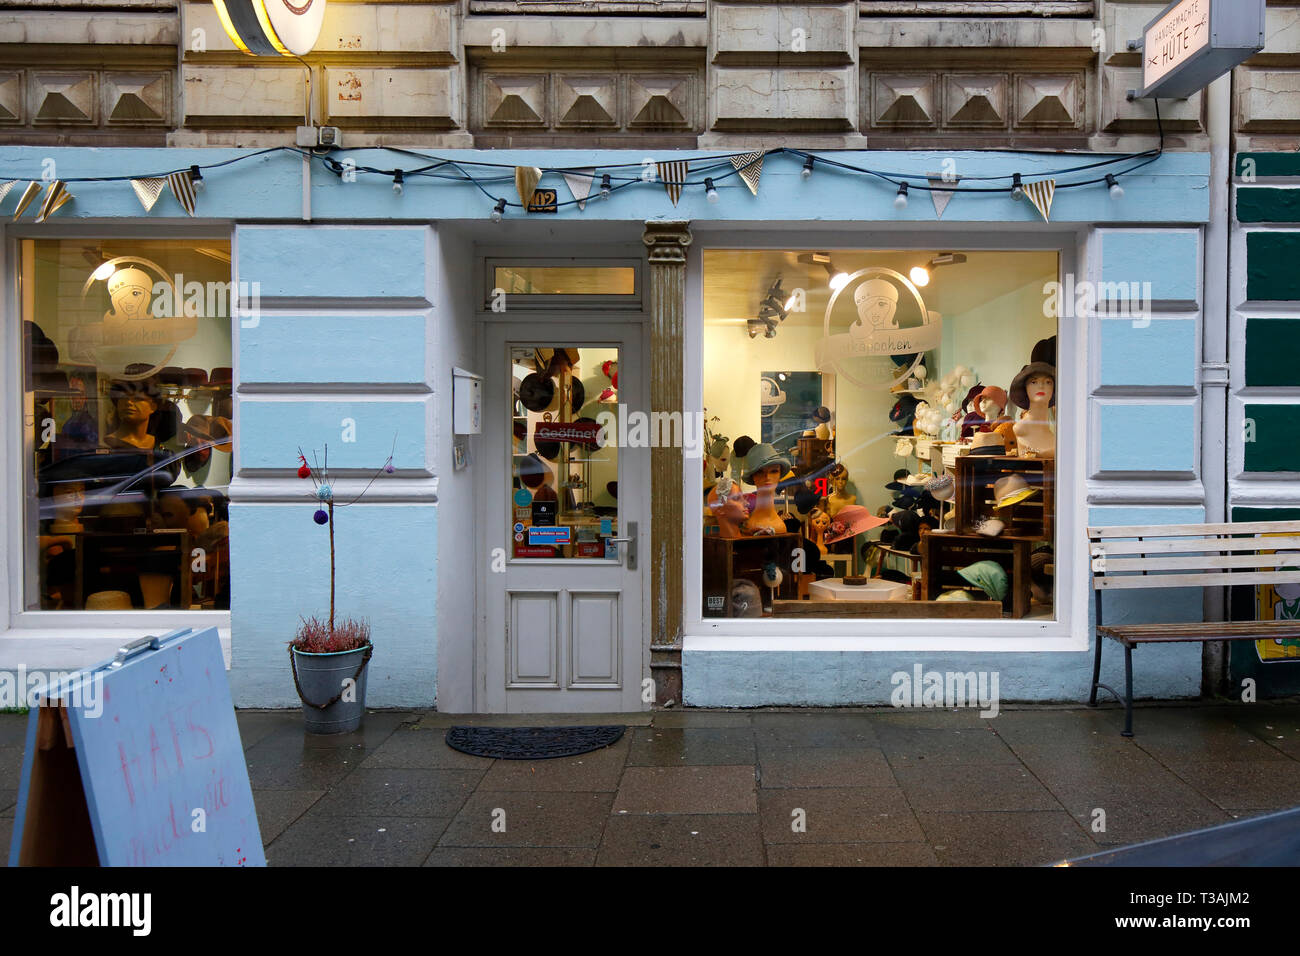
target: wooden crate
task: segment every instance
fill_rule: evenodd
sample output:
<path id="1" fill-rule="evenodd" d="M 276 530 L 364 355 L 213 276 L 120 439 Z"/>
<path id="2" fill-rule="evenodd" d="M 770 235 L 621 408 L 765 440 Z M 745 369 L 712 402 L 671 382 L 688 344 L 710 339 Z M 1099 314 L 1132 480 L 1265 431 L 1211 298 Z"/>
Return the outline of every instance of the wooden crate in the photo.
<path id="1" fill-rule="evenodd" d="M 967 582 L 956 573 L 959 569 L 983 560 L 995 560 L 1008 571 L 1009 587 L 1003 605 L 1013 618 L 1022 618 L 1030 612 L 1031 599 L 1030 557 L 1036 538 L 1003 534 L 996 537 L 950 533 L 923 533 L 921 537 L 922 573 L 921 599 L 931 601 L 938 598 L 945 586 L 969 586 Z"/>
<path id="2" fill-rule="evenodd" d="M 725 539 L 717 536 L 704 536 L 703 544 L 703 617 L 728 617 L 732 583 L 738 578 L 750 579 L 759 589 L 765 607 L 771 599 L 771 592 L 762 580 L 763 565 L 774 560 L 783 573 L 783 582 L 776 590 L 776 597 L 784 599 L 798 599 L 797 575 L 791 571 L 794 563 L 794 550 L 802 546 L 802 535 L 793 533 Z M 715 600 L 721 597 L 721 607 Z"/>
<path id="3" fill-rule="evenodd" d="M 1027 459 L 1015 457 L 966 455 L 955 459 L 956 496 L 956 531 L 963 533 L 973 533 L 975 524 L 985 518 L 997 518 L 1005 523 L 1004 534 L 1051 541 L 1054 533 L 1055 491 L 1055 461 L 1051 459 Z M 1037 488 L 1039 493 L 1015 505 L 1000 509 L 994 509 L 993 487 L 998 480 L 1009 474 L 1019 475 L 1033 488 Z"/>

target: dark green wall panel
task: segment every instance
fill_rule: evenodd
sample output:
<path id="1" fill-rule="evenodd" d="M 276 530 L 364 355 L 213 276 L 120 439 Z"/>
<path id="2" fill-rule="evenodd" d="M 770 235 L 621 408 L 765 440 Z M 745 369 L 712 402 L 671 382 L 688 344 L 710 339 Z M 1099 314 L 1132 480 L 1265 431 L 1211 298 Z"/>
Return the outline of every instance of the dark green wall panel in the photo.
<path id="1" fill-rule="evenodd" d="M 1300 319 L 1264 319 L 1248 319 L 1246 329 L 1246 385 L 1253 387 L 1287 387 L 1300 386 Z"/>
<path id="2" fill-rule="evenodd" d="M 1247 298 L 1253 301 L 1269 301 L 1300 300 L 1300 232 L 1255 232 L 1247 234 Z"/>
<path id="3" fill-rule="evenodd" d="M 1247 404 L 1245 408 L 1245 419 L 1254 423 L 1253 440 L 1245 443 L 1245 472 L 1300 472 L 1300 404 Z M 1253 436 L 1251 430 L 1246 430 L 1247 439 Z"/>
<path id="4" fill-rule="evenodd" d="M 1300 176 L 1300 155 L 1295 152 L 1263 153 L 1245 152 L 1237 155 L 1236 174 L 1242 176 L 1247 174 L 1247 160 L 1254 160 L 1254 175 L 1261 177 L 1275 177 Z"/>
<path id="5" fill-rule="evenodd" d="M 1300 189 L 1262 188 L 1242 188 L 1237 189 L 1237 218 L 1240 223 L 1259 223 L 1263 222 L 1284 223 L 1300 222 Z"/>

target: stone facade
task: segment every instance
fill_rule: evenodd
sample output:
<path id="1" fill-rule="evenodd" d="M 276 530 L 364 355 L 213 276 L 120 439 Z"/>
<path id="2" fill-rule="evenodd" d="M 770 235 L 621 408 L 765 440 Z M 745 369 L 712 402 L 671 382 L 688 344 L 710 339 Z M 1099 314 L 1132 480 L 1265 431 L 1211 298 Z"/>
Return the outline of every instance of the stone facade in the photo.
<path id="1" fill-rule="evenodd" d="M 315 51 L 306 58 L 249 58 L 226 37 L 209 0 L 114 0 L 110 9 L 88 0 L 12 0 L 0 14 L 0 138 L 7 142 L 91 145 L 265 146 L 294 142 L 294 127 L 310 122 L 342 128 L 344 145 L 619 147 L 623 146 L 730 148 L 781 144 L 819 148 L 1055 148 L 1113 150 L 1147 147 L 1155 129 L 1153 104 L 1125 98 L 1140 81 L 1141 57 L 1127 45 L 1164 4 L 1131 0 L 875 0 L 787 3 L 747 0 L 528 2 L 524 0 L 331 0 Z M 1300 140 L 1300 6 L 1269 0 L 1267 49 L 1236 70 L 1232 105 L 1239 149 L 1294 150 Z M 1161 104 L 1170 149 L 1206 149 L 1205 106 L 1201 95 Z"/>

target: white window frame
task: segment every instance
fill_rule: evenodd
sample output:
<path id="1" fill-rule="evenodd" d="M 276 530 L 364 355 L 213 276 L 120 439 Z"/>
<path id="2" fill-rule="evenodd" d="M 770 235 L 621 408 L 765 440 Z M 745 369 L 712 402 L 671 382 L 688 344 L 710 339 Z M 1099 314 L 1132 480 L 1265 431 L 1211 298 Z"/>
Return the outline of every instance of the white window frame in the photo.
<path id="1" fill-rule="evenodd" d="M 629 268 L 633 270 L 634 292 L 630 294 L 565 295 L 561 294 L 507 294 L 507 313 L 530 311 L 561 312 L 642 312 L 645 299 L 645 257 L 628 257 L 610 256 L 608 245 L 582 247 L 589 253 L 558 257 L 539 257 L 529 254 L 496 254 L 479 257 L 476 265 L 483 270 L 479 285 L 482 290 L 481 313 L 489 318 L 502 315 L 492 311 L 496 268 Z M 563 249 L 575 249 L 574 245 L 565 243 Z"/>
<path id="2" fill-rule="evenodd" d="M 180 627 L 218 627 L 226 663 L 230 665 L 230 611 L 144 610 L 103 612 L 25 609 L 24 595 L 26 568 L 24 560 L 26 461 L 22 453 L 23 427 L 21 419 L 22 315 L 18 291 L 19 242 L 28 239 L 75 240 L 213 240 L 231 243 L 233 281 L 234 225 L 188 227 L 184 225 L 148 224 L 57 223 L 40 225 L 17 224 L 6 227 L 0 247 L 0 272 L 5 286 L 0 298 L 0 347 L 4 363 L 0 370 L 0 507 L 0 573 L 6 584 L 0 591 L 0 670 L 83 667 L 111 656 L 122 643 L 148 634 L 161 634 Z M 232 379 L 239 382 L 237 330 L 234 326 L 235 306 L 232 301 Z M 238 470 L 238 443 L 232 449 L 232 479 Z M 234 430 L 238 435 L 238 402 L 234 403 Z"/>
<path id="3" fill-rule="evenodd" d="M 704 618 L 702 610 L 703 475 L 698 459 L 685 459 L 683 472 L 684 650 L 696 652 L 920 651 L 969 652 L 1045 651 L 1078 652 L 1089 647 L 1088 562 L 1082 536 L 1087 525 L 1086 445 L 1089 397 L 1088 318 L 1063 314 L 1058 320 L 1058 355 L 1075 359 L 1058 365 L 1057 482 L 1055 621 L 1007 620 L 744 619 Z M 1082 250 L 1086 249 L 1087 228 L 1047 229 L 1032 232 L 1002 224 L 943 225 L 932 229 L 890 228 L 890 224 L 870 223 L 870 236 L 838 228 L 822 230 L 781 230 L 776 241 L 770 222 L 750 230 L 714 229 L 696 223 L 687 262 L 684 379 L 684 408 L 699 411 L 703 406 L 703 254 L 706 249 L 746 249 L 907 250 L 930 251 L 938 247 L 966 251 L 1057 251 L 1060 282 L 1067 273 L 1083 276 Z"/>

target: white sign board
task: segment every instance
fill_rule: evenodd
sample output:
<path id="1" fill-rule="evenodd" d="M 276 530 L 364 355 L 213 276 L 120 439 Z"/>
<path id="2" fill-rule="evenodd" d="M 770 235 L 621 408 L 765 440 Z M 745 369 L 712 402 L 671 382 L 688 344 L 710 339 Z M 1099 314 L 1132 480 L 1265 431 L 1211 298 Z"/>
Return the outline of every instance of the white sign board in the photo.
<path id="1" fill-rule="evenodd" d="M 1144 30 L 1142 45 L 1144 88 L 1140 96 L 1147 98 L 1186 98 L 1201 90 L 1264 47 L 1265 0 L 1178 0 L 1165 8 Z"/>

